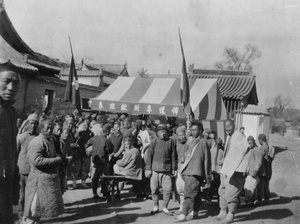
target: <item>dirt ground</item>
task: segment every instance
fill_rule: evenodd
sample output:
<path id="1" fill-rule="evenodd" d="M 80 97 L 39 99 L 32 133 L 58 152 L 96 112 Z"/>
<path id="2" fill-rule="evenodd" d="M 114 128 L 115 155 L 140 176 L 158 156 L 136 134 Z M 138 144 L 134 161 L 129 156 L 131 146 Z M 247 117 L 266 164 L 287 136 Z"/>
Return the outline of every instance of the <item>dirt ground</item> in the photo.
<path id="1" fill-rule="evenodd" d="M 248 206 L 241 206 L 238 213 L 235 218 L 235 223 L 255 224 L 258 223 L 267 224 L 280 223 L 284 224 L 295 223 L 300 223 L 300 172 L 299 168 L 300 164 L 300 139 L 291 139 L 274 134 L 270 136 L 270 144 L 276 147 L 276 155 L 273 164 L 273 175 L 270 184 L 270 189 L 272 193 L 270 204 L 258 207 Z M 153 205 L 151 200 L 145 200 L 135 199 L 131 193 L 128 185 L 124 192 L 120 201 L 116 201 L 114 204 L 105 202 L 95 202 L 92 198 L 92 193 L 91 189 L 77 189 L 72 191 L 68 191 L 64 194 L 65 210 L 64 214 L 56 218 L 49 220 L 44 220 L 43 223 L 67 223 L 71 224 L 76 223 L 94 224 L 98 223 L 105 224 L 130 223 L 142 223 L 140 224 L 161 223 L 167 224 L 173 222 L 174 217 L 168 216 L 161 212 L 153 216 L 149 215 Z M 216 200 L 211 202 L 203 202 L 202 209 L 199 214 L 201 219 L 188 221 L 188 223 L 213 223 L 220 223 L 213 218 L 218 214 L 219 208 Z M 178 206 L 177 202 L 171 201 L 169 207 L 172 212 L 176 213 Z"/>

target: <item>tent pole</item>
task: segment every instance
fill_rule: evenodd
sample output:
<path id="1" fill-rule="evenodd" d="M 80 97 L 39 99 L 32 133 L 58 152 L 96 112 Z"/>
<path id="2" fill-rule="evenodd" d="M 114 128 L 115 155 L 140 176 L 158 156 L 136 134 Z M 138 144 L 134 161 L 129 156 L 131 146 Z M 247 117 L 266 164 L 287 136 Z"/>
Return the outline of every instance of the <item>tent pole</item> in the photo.
<path id="1" fill-rule="evenodd" d="M 236 110 L 237 105 L 237 101 L 235 101 L 234 104 L 234 108 L 235 114 L 234 112 L 236 125 L 236 130 L 239 130 L 239 117 L 238 110 Z"/>
<path id="2" fill-rule="evenodd" d="M 189 130 L 191 125 L 191 121 L 189 115 L 186 115 L 187 121 L 186 120 L 187 130 Z"/>
<path id="3" fill-rule="evenodd" d="M 242 101 L 239 102 L 240 106 L 240 126 L 242 127 L 243 126 L 242 117 Z"/>
<path id="4" fill-rule="evenodd" d="M 240 113 L 240 101 L 237 101 L 237 105 L 238 119 L 238 129 L 240 129 L 241 125 L 240 118 L 241 114 Z"/>

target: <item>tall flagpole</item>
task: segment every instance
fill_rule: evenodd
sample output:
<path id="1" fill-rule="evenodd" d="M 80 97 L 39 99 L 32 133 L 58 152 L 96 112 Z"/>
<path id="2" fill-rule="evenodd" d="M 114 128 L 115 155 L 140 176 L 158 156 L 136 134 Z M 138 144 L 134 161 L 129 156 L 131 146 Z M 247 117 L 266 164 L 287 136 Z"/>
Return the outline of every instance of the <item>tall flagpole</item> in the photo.
<path id="1" fill-rule="evenodd" d="M 184 91 L 183 80 L 185 78 L 183 73 L 183 69 L 185 70 L 185 74 L 187 72 L 186 69 L 185 59 L 184 52 L 182 44 L 181 34 L 180 32 L 180 28 L 178 27 L 179 38 L 180 42 L 181 51 L 183 59 L 183 63 L 185 63 L 181 66 L 183 66 L 181 74 L 181 83 L 182 91 Z M 187 121 L 186 120 L 187 128 L 188 129 L 190 129 L 191 123 L 190 117 L 191 115 L 187 113 L 186 113 L 186 117 Z M 188 92 L 188 101 L 190 101 L 190 95 L 189 95 L 190 93 Z M 188 105 L 184 105 L 184 108 L 185 112 L 186 112 L 186 108 L 185 107 Z M 191 104 L 189 103 L 191 102 L 187 102 L 187 104 Z M 190 107 L 190 105 L 189 106 L 189 110 L 191 110 Z M 187 79 L 187 83 L 188 85 L 188 81 Z M 182 98 L 181 99 L 182 101 Z"/>
<path id="2" fill-rule="evenodd" d="M 72 56 L 73 58 L 73 51 L 71 41 L 71 39 L 69 35 L 69 40 L 70 48 Z"/>
<path id="3" fill-rule="evenodd" d="M 81 113 L 81 101 L 79 89 L 78 76 L 77 76 L 75 64 L 71 40 L 70 35 L 69 37 L 69 41 L 71 53 L 71 64 L 70 68 L 69 77 L 65 93 L 65 98 L 64 96 L 65 101 L 69 101 L 75 106 L 79 113 L 80 115 Z"/>

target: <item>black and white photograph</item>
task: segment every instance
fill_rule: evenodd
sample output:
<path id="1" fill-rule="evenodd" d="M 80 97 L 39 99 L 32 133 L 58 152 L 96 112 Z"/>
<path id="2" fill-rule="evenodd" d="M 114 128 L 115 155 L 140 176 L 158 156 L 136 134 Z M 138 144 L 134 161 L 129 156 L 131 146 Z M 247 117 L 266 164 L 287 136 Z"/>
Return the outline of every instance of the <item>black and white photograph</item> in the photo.
<path id="1" fill-rule="evenodd" d="M 251 224 L 300 224 L 300 2 L 296 0 L 88 0 L 0 0 L 0 224 L 168 224 L 177 223 L 226 224 L 230 223 Z"/>

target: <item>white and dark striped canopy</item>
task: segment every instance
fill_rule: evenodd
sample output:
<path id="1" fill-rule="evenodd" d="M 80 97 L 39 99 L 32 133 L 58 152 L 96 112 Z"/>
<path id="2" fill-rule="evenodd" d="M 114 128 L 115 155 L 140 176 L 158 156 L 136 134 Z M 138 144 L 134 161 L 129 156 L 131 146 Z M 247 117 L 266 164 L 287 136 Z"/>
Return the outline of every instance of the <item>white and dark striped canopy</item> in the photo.
<path id="1" fill-rule="evenodd" d="M 124 77 L 118 77 L 105 91 L 95 98 L 90 99 L 90 107 L 95 110 L 133 114 L 142 114 L 157 115 L 175 117 L 185 117 L 182 105 L 180 102 L 180 78 L 146 78 Z M 190 101 L 192 109 L 196 119 L 205 120 L 224 120 L 228 117 L 226 111 L 217 83 L 217 79 L 189 79 L 190 89 Z"/>

